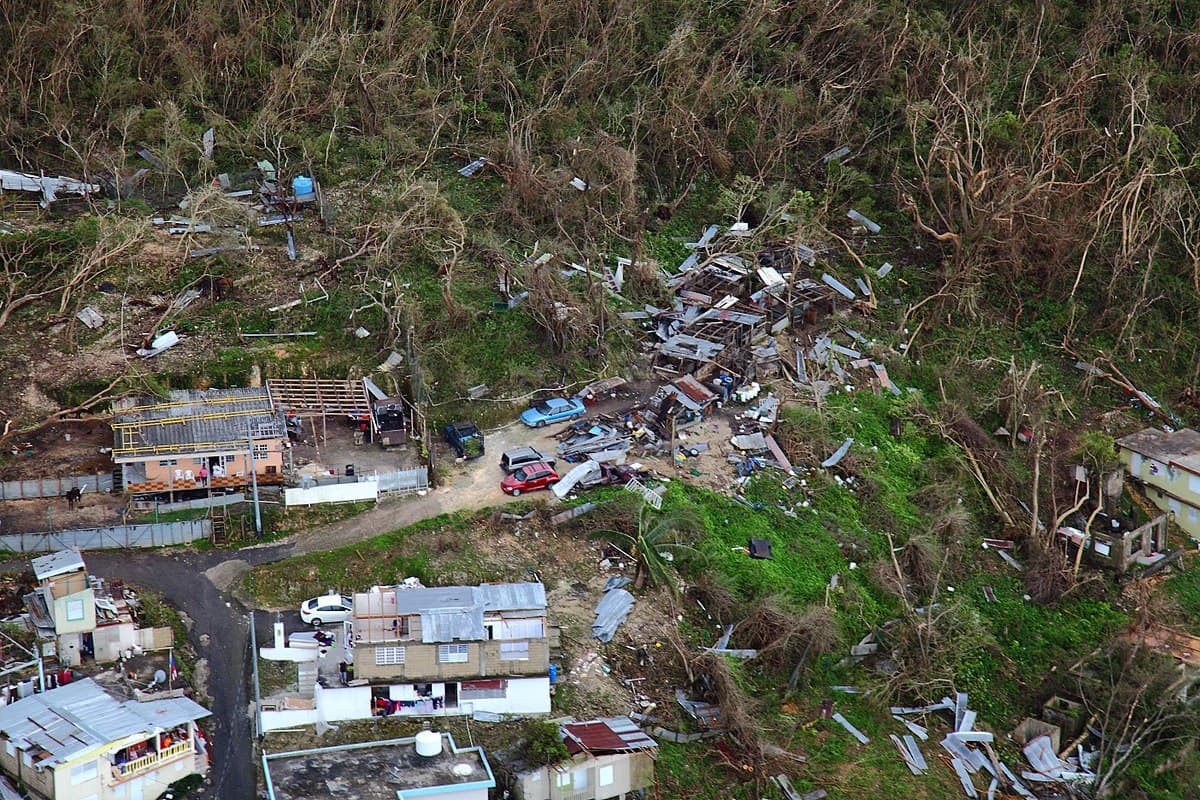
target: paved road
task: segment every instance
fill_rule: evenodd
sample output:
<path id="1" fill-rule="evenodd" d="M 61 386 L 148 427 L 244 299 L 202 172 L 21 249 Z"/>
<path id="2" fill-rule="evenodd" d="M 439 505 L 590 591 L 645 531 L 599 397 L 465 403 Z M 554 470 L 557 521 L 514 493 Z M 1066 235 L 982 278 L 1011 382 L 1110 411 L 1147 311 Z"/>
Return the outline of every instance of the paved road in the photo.
<path id="1" fill-rule="evenodd" d="M 249 568 L 298 555 L 352 544 L 440 514 L 495 505 L 512 501 L 497 488 L 502 474 L 496 465 L 501 451 L 526 444 L 553 452 L 552 432 L 559 427 L 531 431 L 518 424 L 487 433 L 487 455 L 478 461 L 450 466 L 452 485 L 432 491 L 425 496 L 386 501 L 358 516 L 298 534 L 280 542 L 229 551 L 152 550 L 148 551 L 89 551 L 85 556 L 90 571 L 102 577 L 117 578 L 158 591 L 192 620 L 189 638 L 200 657 L 207 661 L 210 675 L 205 688 L 211 699 L 215 734 L 211 783 L 199 796 L 221 800 L 253 800 L 256 780 L 253 758 L 251 667 L 247 612 L 229 593 Z M 273 613 L 259 613 L 255 626 L 260 645 L 271 641 Z M 298 612 L 284 612 L 290 630 L 300 626 Z M 10 565 L 16 570 L 26 567 L 25 561 Z"/>

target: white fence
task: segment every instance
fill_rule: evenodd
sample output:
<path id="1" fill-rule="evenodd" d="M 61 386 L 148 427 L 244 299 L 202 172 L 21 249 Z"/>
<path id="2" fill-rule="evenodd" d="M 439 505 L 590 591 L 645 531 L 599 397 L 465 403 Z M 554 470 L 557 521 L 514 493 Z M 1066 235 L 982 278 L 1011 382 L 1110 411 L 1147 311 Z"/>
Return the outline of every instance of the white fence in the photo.
<path id="1" fill-rule="evenodd" d="M 377 500 L 379 491 L 378 481 L 371 479 L 365 479 L 357 482 L 313 486 L 309 488 L 284 488 L 283 493 L 284 504 L 287 508 L 328 503 L 341 503 Z"/>
<path id="2" fill-rule="evenodd" d="M 47 552 L 70 548 L 89 549 L 140 548 L 178 545 L 209 538 L 211 534 L 211 524 L 208 519 L 187 521 L 119 526 L 46 532 L 10 534 L 0 536 L 0 549 L 12 552 Z"/>
<path id="3" fill-rule="evenodd" d="M 65 495 L 70 489 L 77 488 L 84 492 L 110 492 L 113 487 L 113 477 L 111 473 L 98 473 L 90 476 L 72 476 L 48 477 L 26 480 L 0 482 L 0 500 L 32 499 Z"/>
<path id="4" fill-rule="evenodd" d="M 380 473 L 376 476 L 378 480 L 380 493 L 409 493 L 427 490 L 429 486 L 427 467 L 421 467 L 416 469 L 401 471 Z"/>

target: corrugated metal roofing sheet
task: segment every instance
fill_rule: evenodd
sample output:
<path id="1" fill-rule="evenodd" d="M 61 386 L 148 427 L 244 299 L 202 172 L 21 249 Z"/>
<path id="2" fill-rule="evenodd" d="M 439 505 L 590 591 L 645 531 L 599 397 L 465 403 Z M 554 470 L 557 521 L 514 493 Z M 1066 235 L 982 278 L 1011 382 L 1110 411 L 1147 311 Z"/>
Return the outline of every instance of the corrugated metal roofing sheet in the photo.
<path id="1" fill-rule="evenodd" d="M 85 568 L 85 563 L 78 549 L 67 549 L 31 559 L 31 563 L 36 579 L 41 580 Z"/>
<path id="2" fill-rule="evenodd" d="M 543 583 L 525 582 L 523 583 L 485 584 L 478 586 L 478 596 L 485 611 L 510 611 L 543 609 L 546 605 L 546 597 Z"/>
<path id="3" fill-rule="evenodd" d="M 243 444 L 249 436 L 255 440 L 282 438 L 286 435 L 282 411 L 276 411 L 267 388 L 246 388 L 172 391 L 166 401 L 153 398 L 139 400 L 134 406 L 116 410 L 114 417 L 114 456 L 147 452 L 145 448 L 158 448 L 154 453 L 185 452 L 194 445 L 206 445 L 205 450 L 246 450 Z"/>
<path id="4" fill-rule="evenodd" d="M 579 723 L 569 723 L 562 726 L 565 745 L 572 754 L 585 750 L 593 752 L 621 752 L 655 748 L 658 744 L 645 733 L 628 717 L 620 716 Z"/>
<path id="5" fill-rule="evenodd" d="M 211 713 L 188 698 L 175 698 L 139 703 L 135 701 L 119 701 L 108 694 L 92 679 L 88 678 L 52 690 L 24 698 L 0 709 L 0 731 L 22 749 L 43 751 L 49 755 L 39 762 L 51 766 L 62 762 L 83 751 L 139 733 L 151 734 L 158 728 L 168 728 L 207 716 Z"/>

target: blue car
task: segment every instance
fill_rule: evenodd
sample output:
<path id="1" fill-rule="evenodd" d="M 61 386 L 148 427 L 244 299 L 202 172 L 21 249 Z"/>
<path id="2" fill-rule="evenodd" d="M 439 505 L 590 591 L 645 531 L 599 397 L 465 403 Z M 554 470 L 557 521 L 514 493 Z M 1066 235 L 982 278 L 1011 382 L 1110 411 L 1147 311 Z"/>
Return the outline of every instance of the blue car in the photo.
<path id="1" fill-rule="evenodd" d="M 542 427 L 548 424 L 565 421 L 585 416 L 586 410 L 582 402 L 575 398 L 568 399 L 557 397 L 553 397 L 536 404 L 521 414 L 521 421 L 529 427 Z"/>

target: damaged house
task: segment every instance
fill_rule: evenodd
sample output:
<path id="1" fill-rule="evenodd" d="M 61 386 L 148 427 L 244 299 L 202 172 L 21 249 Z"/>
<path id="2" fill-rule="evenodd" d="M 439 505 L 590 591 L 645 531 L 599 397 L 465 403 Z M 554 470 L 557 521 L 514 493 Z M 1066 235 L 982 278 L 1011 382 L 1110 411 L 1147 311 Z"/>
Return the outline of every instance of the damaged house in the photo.
<path id="1" fill-rule="evenodd" d="M 0 709 L 0 768 L 36 800 L 110 800 L 160 797 L 173 783 L 193 774 L 204 775 L 209 769 L 209 748 L 196 722 L 210 713 L 189 698 L 179 697 L 142 702 L 115 699 L 90 677 L 11 702 Z"/>
<path id="2" fill-rule="evenodd" d="M 259 649 L 263 659 L 297 662 L 300 695 L 264 700 L 261 710 L 263 730 L 376 716 L 529 715 L 550 712 L 550 654 L 553 629 L 547 624 L 545 588 L 539 582 L 436 587 L 389 586 L 354 594 L 352 619 L 333 635 L 336 643 L 328 647 L 311 646 L 312 632 L 296 633 L 285 640 L 282 623 L 276 623 L 275 646 Z M 339 662 L 347 666 L 353 677 L 339 675 Z"/>
<path id="3" fill-rule="evenodd" d="M 141 398 L 121 403 L 114 410 L 112 459 L 120 471 L 120 484 L 131 494 L 162 493 L 208 489 L 235 489 L 249 485 L 252 475 L 258 483 L 282 483 L 288 438 L 284 417 L 266 388 L 239 388 L 235 389 L 173 390 L 167 399 Z"/>
<path id="4" fill-rule="evenodd" d="M 640 796 L 654 784 L 654 765 L 658 744 L 625 715 L 582 722 L 570 722 L 560 725 L 559 732 L 571 758 L 558 764 L 527 768 L 517 772 L 513 795 L 520 800 L 607 800 L 611 798 L 630 798 Z"/>
<path id="5" fill-rule="evenodd" d="M 165 649 L 173 645 L 173 631 L 169 628 L 138 628 L 134 614 L 136 599 L 124 590 L 106 585 L 101 579 L 89 575 L 79 550 L 66 550 L 32 559 L 31 564 L 39 585 L 23 598 L 31 621 L 41 643 L 42 656 L 56 659 L 62 666 L 78 666 L 85 658 L 100 663 L 115 662 L 129 651 Z"/>
<path id="6" fill-rule="evenodd" d="M 1193 539 L 1200 539 L 1200 432 L 1185 428 L 1170 433 L 1152 427 L 1116 440 L 1120 461 L 1130 476 L 1144 487 L 1146 496 L 1162 510 L 1173 516 L 1173 521 Z"/>

